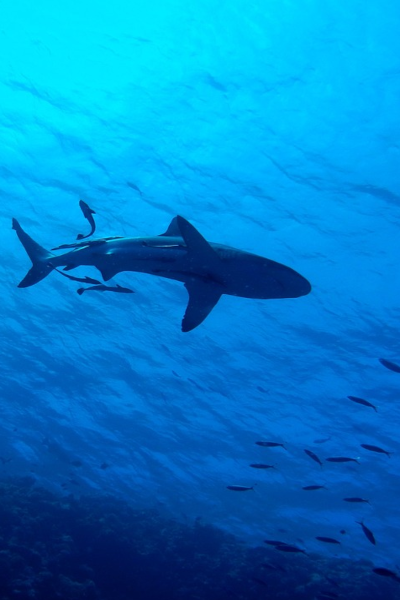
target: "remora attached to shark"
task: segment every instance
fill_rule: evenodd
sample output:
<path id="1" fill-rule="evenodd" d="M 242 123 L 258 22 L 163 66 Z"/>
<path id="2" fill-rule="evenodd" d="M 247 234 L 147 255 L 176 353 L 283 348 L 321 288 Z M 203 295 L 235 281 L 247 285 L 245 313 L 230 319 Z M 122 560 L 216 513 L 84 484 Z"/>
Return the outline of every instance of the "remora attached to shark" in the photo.
<path id="1" fill-rule="evenodd" d="M 209 242 L 183 217 L 177 215 L 171 222 L 166 232 L 158 236 L 134 238 L 113 237 L 74 243 L 63 247 L 73 248 L 62 254 L 55 254 L 42 247 L 24 231 L 17 220 L 13 218 L 12 225 L 32 262 L 32 267 L 17 287 L 23 288 L 31 286 L 42 280 L 55 268 L 63 266 L 66 271 L 81 266 L 95 266 L 106 282 L 122 271 L 142 272 L 182 282 L 189 293 L 189 301 L 182 323 L 182 332 L 190 331 L 203 322 L 223 294 L 248 298 L 265 299 L 295 298 L 306 295 L 311 291 L 311 284 L 293 269 L 263 257 L 227 246 Z"/>

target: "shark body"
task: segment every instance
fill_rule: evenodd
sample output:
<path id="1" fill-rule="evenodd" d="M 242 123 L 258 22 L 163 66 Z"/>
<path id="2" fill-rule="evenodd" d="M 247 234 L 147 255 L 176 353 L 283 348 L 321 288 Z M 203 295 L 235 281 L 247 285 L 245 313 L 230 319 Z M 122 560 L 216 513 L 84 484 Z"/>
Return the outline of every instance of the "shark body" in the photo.
<path id="1" fill-rule="evenodd" d="M 43 279 L 55 268 L 62 267 L 67 271 L 80 266 L 92 266 L 98 268 L 105 282 L 123 271 L 143 272 L 182 282 L 189 293 L 189 301 L 182 323 L 182 331 L 186 332 L 195 328 L 206 318 L 223 294 L 248 298 L 261 299 L 295 298 L 306 295 L 311 291 L 311 284 L 294 270 L 279 263 L 257 255 L 227 246 L 208 242 L 184 217 L 176 216 L 171 222 L 166 232 L 158 236 L 134 238 L 114 237 L 75 243 L 64 247 L 72 250 L 57 255 L 43 248 L 24 231 L 17 220 L 13 218 L 13 228 L 33 263 L 31 269 L 17 287 L 23 288 L 31 286 Z"/>

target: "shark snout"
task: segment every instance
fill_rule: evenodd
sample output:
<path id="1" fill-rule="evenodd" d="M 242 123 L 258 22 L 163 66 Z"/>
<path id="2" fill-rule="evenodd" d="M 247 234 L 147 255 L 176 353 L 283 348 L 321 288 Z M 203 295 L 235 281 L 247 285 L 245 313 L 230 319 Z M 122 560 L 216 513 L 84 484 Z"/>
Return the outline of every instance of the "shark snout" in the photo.
<path id="1" fill-rule="evenodd" d="M 312 287 L 309 281 L 303 277 L 301 276 L 300 275 L 301 281 L 299 287 L 299 296 L 303 296 L 307 295 L 312 291 Z"/>
<path id="2" fill-rule="evenodd" d="M 289 268 L 285 268 L 284 276 L 279 277 L 279 281 L 282 287 L 283 293 L 282 297 L 291 298 L 295 298 L 307 295 L 312 291 L 312 287 L 309 281 L 304 277 L 295 271 Z"/>

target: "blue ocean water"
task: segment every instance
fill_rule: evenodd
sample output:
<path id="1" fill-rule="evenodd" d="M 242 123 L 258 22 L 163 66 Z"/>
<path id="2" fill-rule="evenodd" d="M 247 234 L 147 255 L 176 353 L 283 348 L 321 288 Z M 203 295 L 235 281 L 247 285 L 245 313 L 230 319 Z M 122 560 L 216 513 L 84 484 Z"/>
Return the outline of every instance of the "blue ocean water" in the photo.
<path id="1" fill-rule="evenodd" d="M 400 7 L 392 0 L 378 2 L 252 1 L 186 3 L 179 0 L 146 3 L 73 1 L 66 7 L 42 0 L 37 3 L 4 0 L 0 28 L 0 163 L 2 254 L 1 436 L 2 478 L 33 476 L 37 485 L 61 496 L 112 495 L 136 508 L 151 507 L 187 524 L 199 518 L 255 547 L 269 537 L 298 545 L 309 553 L 396 570 L 399 560 L 400 515 L 398 501 L 400 376 L 377 361 L 381 357 L 400 364 L 399 336 L 400 166 Z M 53 273 L 32 288 L 16 288 L 31 265 L 10 224 L 15 216 L 30 235 L 47 249 L 72 242 L 89 228 L 78 206 L 80 198 L 96 211 L 97 236 L 153 236 L 164 232 L 174 215 L 183 215 L 210 241 L 232 246 L 288 265 L 312 282 L 312 294 L 298 299 L 254 300 L 224 296 L 204 322 L 190 333 L 180 332 L 188 295 L 182 284 L 146 274 L 122 273 L 111 281 L 135 290 L 135 295 L 75 293 L 79 285 Z M 286 448 L 263 448 L 254 443 L 263 439 L 283 443 Z M 376 545 L 370 543 L 357 521 L 363 521 L 375 536 Z M 341 545 L 322 544 L 315 536 L 339 537 Z M 390 452 L 391 456 L 365 450 L 360 444 L 372 444 Z M 256 489 L 240 494 L 226 489 L 235 483 Z M 338 464 L 324 461 L 339 455 L 360 461 Z M 87 267 L 72 274 L 99 278 L 98 271 Z M 258 472 L 248 464 L 267 462 L 276 468 Z M 349 401 L 350 395 L 368 400 L 378 410 Z M 363 497 L 371 503 L 346 503 L 343 497 Z M 305 448 L 320 457 L 322 467 L 305 454 Z M 302 487 L 316 484 L 327 489 L 304 491 Z"/>

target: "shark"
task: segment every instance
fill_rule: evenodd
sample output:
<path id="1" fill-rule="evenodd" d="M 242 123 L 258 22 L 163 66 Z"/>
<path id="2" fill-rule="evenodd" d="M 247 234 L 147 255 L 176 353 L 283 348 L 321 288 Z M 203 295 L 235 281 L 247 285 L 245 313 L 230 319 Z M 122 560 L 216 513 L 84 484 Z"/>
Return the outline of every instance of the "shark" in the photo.
<path id="1" fill-rule="evenodd" d="M 183 332 L 189 332 L 201 324 L 215 307 L 222 295 L 227 295 L 252 299 L 273 299 L 296 298 L 310 294 L 311 288 L 309 281 L 290 267 L 252 253 L 217 243 L 209 242 L 185 217 L 175 216 L 164 233 L 151 237 L 110 237 L 81 241 L 71 244 L 65 244 L 49 251 L 39 244 L 28 235 L 16 219 L 12 219 L 12 226 L 32 263 L 32 267 L 18 285 L 19 289 L 35 285 L 56 269 L 62 268 L 67 271 L 83 266 L 95 267 L 106 282 L 121 272 L 136 272 L 149 274 L 183 283 L 189 295 L 188 302 L 181 328 Z"/>

